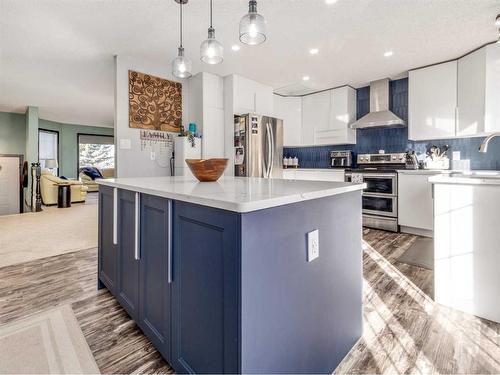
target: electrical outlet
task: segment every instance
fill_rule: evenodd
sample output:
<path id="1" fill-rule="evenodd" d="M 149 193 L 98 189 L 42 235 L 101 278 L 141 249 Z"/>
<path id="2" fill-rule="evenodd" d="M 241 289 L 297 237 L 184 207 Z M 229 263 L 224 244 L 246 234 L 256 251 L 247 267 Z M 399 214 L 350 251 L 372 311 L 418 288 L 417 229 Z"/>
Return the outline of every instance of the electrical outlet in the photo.
<path id="1" fill-rule="evenodd" d="M 308 233 L 307 235 L 308 241 L 307 256 L 307 260 L 308 262 L 312 262 L 314 260 L 319 257 L 319 230 L 315 230 L 313 231 Z"/>
<path id="2" fill-rule="evenodd" d="M 150 158 L 153 162 L 156 158 L 156 156 L 154 151 L 151 151 L 150 156 Z"/>

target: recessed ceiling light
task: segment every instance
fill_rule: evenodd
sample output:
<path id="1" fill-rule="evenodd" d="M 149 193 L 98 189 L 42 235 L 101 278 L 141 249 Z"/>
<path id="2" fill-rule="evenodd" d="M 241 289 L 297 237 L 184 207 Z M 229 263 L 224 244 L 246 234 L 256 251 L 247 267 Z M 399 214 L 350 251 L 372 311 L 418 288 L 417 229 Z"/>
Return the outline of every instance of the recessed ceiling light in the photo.
<path id="1" fill-rule="evenodd" d="M 238 45 L 232 45 L 231 49 L 234 51 L 239 51 L 241 47 Z"/>
<path id="2" fill-rule="evenodd" d="M 313 48 L 309 50 L 309 52 L 311 55 L 315 55 L 319 53 L 319 49 L 315 48 Z"/>
<path id="3" fill-rule="evenodd" d="M 303 81 L 309 81 L 310 79 L 310 77 L 309 76 L 305 76 L 301 79 L 303 79 Z"/>
<path id="4" fill-rule="evenodd" d="M 337 2 L 337 0 L 325 0 L 325 3 L 328 4 L 333 4 Z"/>
<path id="5" fill-rule="evenodd" d="M 384 53 L 384 57 L 389 57 L 393 56 L 394 52 L 393 54 L 393 51 L 387 51 Z"/>
<path id="6" fill-rule="evenodd" d="M 500 28 L 500 14 L 498 15 L 497 16 L 495 21 L 495 25 Z"/>

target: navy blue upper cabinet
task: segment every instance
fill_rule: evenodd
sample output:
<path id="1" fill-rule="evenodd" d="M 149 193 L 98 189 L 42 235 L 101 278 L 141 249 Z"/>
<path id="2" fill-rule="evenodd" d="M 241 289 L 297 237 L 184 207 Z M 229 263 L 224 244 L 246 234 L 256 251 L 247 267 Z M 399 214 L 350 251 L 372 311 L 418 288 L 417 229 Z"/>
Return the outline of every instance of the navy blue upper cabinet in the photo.
<path id="1" fill-rule="evenodd" d="M 98 245 L 99 249 L 98 258 L 98 266 L 99 286 L 102 287 L 101 283 L 104 284 L 111 293 L 115 293 L 117 272 L 117 249 L 113 242 L 113 217 L 114 205 L 113 188 L 104 186 L 99 186 L 99 205 L 98 228 L 99 232 L 98 237 Z"/>
<path id="2" fill-rule="evenodd" d="M 169 200 L 162 198 L 141 194 L 141 219 L 140 278 L 140 316 L 138 324 L 166 360 L 170 361 L 170 350 L 171 336 L 170 332 L 171 316 L 171 296 L 169 280 L 169 228 L 171 224 L 169 220 Z"/>
<path id="3" fill-rule="evenodd" d="M 117 276 L 117 291 L 116 295 L 121 304 L 132 318 L 136 319 L 138 316 L 139 290 L 139 264 L 138 257 L 136 253 L 135 240 L 136 236 L 135 229 L 135 203 L 136 193 L 125 190 L 119 190 L 118 193 L 118 253 L 117 257 L 118 261 Z"/>
<path id="4" fill-rule="evenodd" d="M 240 283 L 239 262 L 239 231 L 240 215 L 231 212 L 175 201 L 174 218 L 173 276 L 172 291 L 172 365 L 178 372 L 199 373 L 238 373 L 240 369 L 239 348 L 239 287 Z"/>

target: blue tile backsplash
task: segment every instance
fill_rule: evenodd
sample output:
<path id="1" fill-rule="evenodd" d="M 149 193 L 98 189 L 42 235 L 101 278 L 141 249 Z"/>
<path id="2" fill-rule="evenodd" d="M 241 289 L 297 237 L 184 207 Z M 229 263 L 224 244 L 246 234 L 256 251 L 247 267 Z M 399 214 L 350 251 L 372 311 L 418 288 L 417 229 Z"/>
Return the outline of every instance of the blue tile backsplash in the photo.
<path id="1" fill-rule="evenodd" d="M 454 151 L 461 151 L 461 159 L 470 159 L 471 169 L 482 170 L 500 170 L 500 139 L 492 141 L 488 153 L 482 154 L 478 152 L 479 147 L 484 138 L 480 137 L 455 139 L 446 139 L 426 141 L 414 141 L 408 140 L 408 128 L 392 128 L 388 129 L 378 128 L 371 129 L 357 129 L 357 145 L 340 145 L 284 148 L 284 156 L 298 156 L 301 168 L 328 168 L 330 162 L 329 153 L 333 150 L 352 150 L 355 158 L 358 153 L 376 153 L 381 149 L 388 153 L 393 152 L 404 152 L 412 149 L 418 154 L 424 154 L 433 145 L 439 146 L 449 145 L 448 156 Z M 390 109 L 397 115 L 407 122 L 408 116 L 408 79 L 401 79 L 390 82 Z M 369 103 L 370 87 L 365 87 L 357 90 L 357 115 L 358 119 L 369 112 Z"/>

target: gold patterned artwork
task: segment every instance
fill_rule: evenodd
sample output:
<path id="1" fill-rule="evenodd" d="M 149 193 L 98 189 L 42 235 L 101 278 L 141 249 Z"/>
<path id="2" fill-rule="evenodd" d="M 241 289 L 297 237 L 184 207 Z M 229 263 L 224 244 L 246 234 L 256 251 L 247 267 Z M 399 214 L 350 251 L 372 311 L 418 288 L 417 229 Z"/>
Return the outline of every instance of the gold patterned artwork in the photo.
<path id="1" fill-rule="evenodd" d="M 182 84 L 142 73 L 129 70 L 129 127 L 135 128 L 174 132 L 179 132 L 182 121 Z"/>

